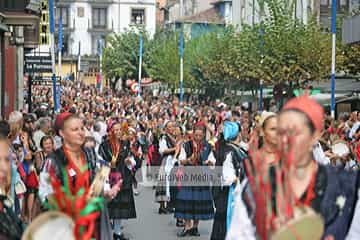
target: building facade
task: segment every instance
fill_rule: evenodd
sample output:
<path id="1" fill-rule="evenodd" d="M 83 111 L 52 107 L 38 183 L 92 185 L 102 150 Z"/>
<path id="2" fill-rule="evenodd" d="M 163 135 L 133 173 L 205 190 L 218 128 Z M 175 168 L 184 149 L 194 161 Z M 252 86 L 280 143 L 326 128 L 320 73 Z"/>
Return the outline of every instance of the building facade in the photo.
<path id="1" fill-rule="evenodd" d="M 182 18 L 190 17 L 194 15 L 196 15 L 211 8 L 212 8 L 212 4 L 215 0 L 183 0 L 183 13 L 181 13 L 181 11 L 180 0 L 167 0 L 167 2 L 164 8 L 165 16 L 165 22 L 166 24 L 173 23 L 180 20 Z"/>
<path id="2" fill-rule="evenodd" d="M 360 13 L 352 16 L 350 16 L 344 19 L 342 27 L 342 42 L 345 44 L 360 44 Z"/>
<path id="3" fill-rule="evenodd" d="M 152 36 L 155 32 L 156 28 L 156 5 L 155 0 L 77 0 L 58 0 L 56 3 L 56 15 L 55 17 L 57 24 L 61 15 L 62 16 L 63 30 L 63 51 L 64 55 L 78 55 L 79 51 L 79 42 L 81 55 L 97 55 L 98 40 L 105 40 L 106 36 L 112 33 L 121 33 L 133 27 L 138 26 L 144 27 Z"/>
<path id="4" fill-rule="evenodd" d="M 239 27 L 240 30 L 243 24 L 247 25 L 251 25 L 259 23 L 261 19 L 261 12 L 258 0 L 232 0 L 232 24 Z M 300 19 L 303 23 L 307 23 L 313 16 L 317 17 L 320 13 L 319 14 L 320 1 L 324 0 L 294 0 L 294 2 L 291 0 L 285 0 L 294 5 L 294 18 Z M 265 4 L 265 8 L 262 16 L 265 17 L 269 14 L 269 11 Z"/>
<path id="5" fill-rule="evenodd" d="M 5 119 L 11 111 L 16 110 L 23 109 L 24 97 L 23 93 L 24 85 L 24 52 L 37 47 L 39 38 L 39 26 L 40 2 L 36 0 L 1 0 L 0 3 L 0 89 L 1 95 L 0 99 L 1 115 Z"/>
<path id="6" fill-rule="evenodd" d="M 322 27 L 330 31 L 331 21 L 331 6 L 332 0 L 320 0 L 319 17 L 319 22 Z M 357 0 L 337 0 L 337 15 L 338 19 L 345 16 L 349 15 L 353 6 Z"/>
<path id="7" fill-rule="evenodd" d="M 130 29 L 144 28 L 151 36 L 156 32 L 156 0 L 55 0 L 55 20 L 56 26 L 55 45 L 58 45 L 58 29 L 60 18 L 62 21 L 62 30 L 63 34 L 62 41 L 62 65 L 61 72 L 57 69 L 58 74 L 63 78 L 73 77 L 81 80 L 89 84 L 96 84 L 96 78 L 100 71 L 99 47 L 100 43 L 106 45 L 106 37 L 112 34 L 116 34 L 124 32 Z M 44 52 L 50 52 L 50 44 L 41 46 L 35 51 Z M 79 56 L 81 56 L 81 60 L 79 65 Z"/>

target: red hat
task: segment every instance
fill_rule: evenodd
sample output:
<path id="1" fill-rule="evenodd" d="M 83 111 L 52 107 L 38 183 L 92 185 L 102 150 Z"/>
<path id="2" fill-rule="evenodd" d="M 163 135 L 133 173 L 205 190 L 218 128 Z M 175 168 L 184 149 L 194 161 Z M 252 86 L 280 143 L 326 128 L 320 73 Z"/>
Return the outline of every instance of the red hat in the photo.
<path id="1" fill-rule="evenodd" d="M 323 129 L 324 114 L 324 110 L 322 106 L 320 105 L 314 100 L 305 95 L 295 98 L 294 98 L 287 102 L 283 108 L 283 110 L 296 110 L 300 111 L 306 115 L 310 120 L 313 124 L 317 131 L 322 131 Z"/>
<path id="2" fill-rule="evenodd" d="M 68 112 L 64 112 L 57 115 L 55 122 L 55 129 L 58 134 L 58 132 L 61 128 L 62 129 L 63 126 L 65 121 L 73 115 L 72 113 Z"/>

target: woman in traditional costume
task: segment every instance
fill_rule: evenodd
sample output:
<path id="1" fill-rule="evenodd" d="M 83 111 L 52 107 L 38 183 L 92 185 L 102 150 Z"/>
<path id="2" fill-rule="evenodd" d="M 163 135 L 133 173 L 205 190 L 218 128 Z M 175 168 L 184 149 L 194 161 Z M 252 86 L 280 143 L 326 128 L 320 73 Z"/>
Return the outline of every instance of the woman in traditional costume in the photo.
<path id="1" fill-rule="evenodd" d="M 278 147 L 277 140 L 278 142 L 277 131 L 277 117 L 275 113 L 265 111 L 261 114 L 259 123 L 260 131 L 260 139 L 259 154 L 263 155 L 265 157 L 265 161 L 266 165 L 272 165 L 278 162 L 279 160 L 278 151 Z"/>
<path id="2" fill-rule="evenodd" d="M 13 210 L 14 199 L 11 198 L 11 177 L 12 179 L 11 170 L 11 163 L 9 157 L 10 146 L 9 146 L 7 138 L 3 136 L 0 136 L 0 240 L 5 240 L 9 239 L 20 240 L 22 233 L 22 229 L 20 220 L 17 217 Z"/>
<path id="3" fill-rule="evenodd" d="M 175 199 L 171 199 L 170 192 L 170 181 L 169 177 L 172 170 L 177 160 L 174 158 L 176 146 L 176 140 L 173 131 L 177 124 L 173 121 L 167 121 L 164 125 L 165 129 L 165 133 L 161 137 L 159 144 L 159 153 L 161 154 L 162 160 L 161 166 L 159 170 L 159 177 L 156 189 L 155 195 L 156 201 L 160 203 L 160 207 L 158 211 L 159 214 L 167 214 L 173 212 L 173 204 Z"/>
<path id="4" fill-rule="evenodd" d="M 52 204 L 58 192 L 58 189 L 54 189 L 54 184 L 50 185 L 51 181 L 54 177 L 60 181 L 58 185 L 70 188 L 68 193 L 76 196 L 79 190 L 83 189 L 90 196 L 85 196 L 86 200 L 91 197 L 90 188 L 97 171 L 96 165 L 97 161 L 96 155 L 93 149 L 82 148 L 84 142 L 85 136 L 83 121 L 75 114 L 65 112 L 58 115 L 55 122 L 55 128 L 58 134 L 62 137 L 63 143 L 62 147 L 58 149 L 52 154 L 48 158 L 40 175 L 40 184 L 39 195 L 42 200 Z M 110 223 L 108 218 L 106 209 L 101 210 L 101 217 L 97 219 L 93 219 L 93 221 L 97 221 L 97 226 L 92 235 L 95 235 L 96 239 L 111 239 Z M 119 185 L 110 189 L 107 189 L 102 193 L 109 198 L 113 197 L 119 190 Z M 85 222 L 84 227 L 90 226 L 89 222 Z M 73 209 L 76 213 L 80 209 Z M 100 184 L 105 185 L 105 183 Z"/>
<path id="5" fill-rule="evenodd" d="M 216 208 L 213 226 L 211 236 L 211 240 L 225 240 L 227 229 L 227 213 L 230 188 L 237 184 L 236 183 L 244 178 L 244 170 L 243 161 L 246 156 L 246 152 L 239 145 L 241 140 L 240 131 L 240 127 L 238 123 L 226 121 L 223 128 L 223 139 L 220 138 L 218 145 L 216 166 L 222 167 L 222 181 L 221 186 L 214 186 L 213 191 L 214 203 Z"/>
<path id="6" fill-rule="evenodd" d="M 122 220 L 136 218 L 136 212 L 133 191 L 133 174 L 140 166 L 139 158 L 132 153 L 129 139 L 128 127 L 127 123 L 114 122 L 108 126 L 109 134 L 106 140 L 99 146 L 99 154 L 105 161 L 109 162 L 111 166 L 110 181 L 110 185 L 115 184 L 118 180 L 122 178 L 123 182 L 121 191 L 112 199 L 108 205 L 110 217 L 113 221 L 114 229 L 114 240 L 118 239 L 122 240 L 127 239 L 122 232 Z"/>
<path id="7" fill-rule="evenodd" d="M 137 136 L 137 133 L 135 129 L 133 128 L 129 128 L 129 139 L 131 152 L 135 159 L 138 164 L 138 166 L 132 171 L 133 177 L 133 187 L 134 185 L 133 191 L 136 196 L 140 194 L 139 190 L 138 189 L 138 178 L 137 180 L 136 175 L 137 169 L 141 169 L 144 154 L 143 153 L 142 147 Z"/>
<path id="8" fill-rule="evenodd" d="M 210 183 L 204 182 L 192 182 L 190 186 L 180 186 L 176 196 L 175 211 L 175 217 L 178 219 L 185 219 L 185 224 L 184 229 L 178 233 L 178 237 L 196 236 L 200 236 L 198 229 L 198 227 L 200 220 L 211 220 L 214 216 L 213 200 L 210 188 Z M 195 126 L 194 136 L 190 141 L 180 145 L 181 149 L 177 148 L 176 155 L 177 155 L 181 165 L 184 166 L 185 172 L 187 167 L 190 167 L 194 170 L 196 166 L 199 170 L 189 172 L 200 175 L 205 173 L 205 167 L 210 166 L 214 166 L 216 162 L 211 146 L 205 139 L 205 126 Z M 181 179 L 179 179 L 180 183 L 181 185 Z"/>
<path id="9" fill-rule="evenodd" d="M 263 159 L 252 153 L 252 162 L 246 165 L 247 173 L 256 204 L 255 222 L 257 234 L 260 239 L 287 239 L 291 238 L 308 239 L 345 239 L 352 219 L 358 185 L 357 180 L 357 173 L 346 172 L 333 167 L 319 165 L 313 158 L 313 147 L 317 142 L 323 129 L 324 110 L 320 105 L 306 96 L 302 96 L 288 101 L 278 116 L 278 138 L 280 161 L 276 167 L 274 176 L 269 178 L 264 177 Z"/>

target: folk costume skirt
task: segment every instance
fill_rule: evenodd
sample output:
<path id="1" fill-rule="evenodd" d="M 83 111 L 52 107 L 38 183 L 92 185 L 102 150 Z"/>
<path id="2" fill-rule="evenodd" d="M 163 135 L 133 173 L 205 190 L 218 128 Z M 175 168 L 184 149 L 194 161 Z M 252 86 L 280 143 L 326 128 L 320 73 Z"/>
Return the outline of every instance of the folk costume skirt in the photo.
<path id="1" fill-rule="evenodd" d="M 210 187 L 206 186 L 181 186 L 177 193 L 175 205 L 175 217 L 178 218 L 188 220 L 209 220 L 214 218 L 214 210 L 212 194 L 210 190 Z"/>

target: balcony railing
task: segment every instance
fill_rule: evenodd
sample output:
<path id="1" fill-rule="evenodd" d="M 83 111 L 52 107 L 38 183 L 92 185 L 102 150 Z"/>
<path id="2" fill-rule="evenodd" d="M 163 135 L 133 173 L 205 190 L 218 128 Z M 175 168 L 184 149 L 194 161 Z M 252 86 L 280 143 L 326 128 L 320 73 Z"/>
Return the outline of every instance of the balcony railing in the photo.
<path id="1" fill-rule="evenodd" d="M 109 33 L 113 31 L 113 23 L 110 25 L 112 25 L 111 28 L 109 27 L 107 23 L 104 25 L 96 25 L 92 22 L 90 18 L 88 20 L 88 32 L 93 33 L 105 33 L 103 34 Z"/>

